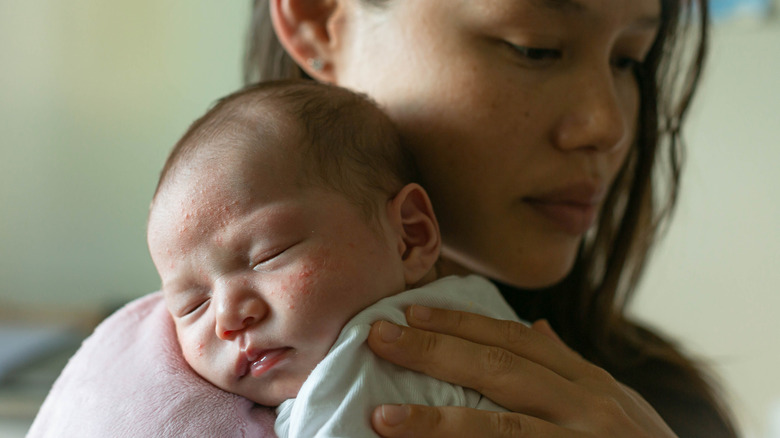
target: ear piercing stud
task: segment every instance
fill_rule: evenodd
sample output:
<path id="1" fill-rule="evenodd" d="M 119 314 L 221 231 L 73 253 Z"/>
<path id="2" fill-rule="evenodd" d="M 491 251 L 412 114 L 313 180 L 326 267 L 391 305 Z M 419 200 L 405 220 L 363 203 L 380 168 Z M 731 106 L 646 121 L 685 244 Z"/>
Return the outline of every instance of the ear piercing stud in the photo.
<path id="1" fill-rule="evenodd" d="M 321 58 L 317 57 L 313 58 L 308 58 L 306 62 L 309 67 L 313 70 L 318 72 L 323 70 L 324 66 L 324 62 Z"/>

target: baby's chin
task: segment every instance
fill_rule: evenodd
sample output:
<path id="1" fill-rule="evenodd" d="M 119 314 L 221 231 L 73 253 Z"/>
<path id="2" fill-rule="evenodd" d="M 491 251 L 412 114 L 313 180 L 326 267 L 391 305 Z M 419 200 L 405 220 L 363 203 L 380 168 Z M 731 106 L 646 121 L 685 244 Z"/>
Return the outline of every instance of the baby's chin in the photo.
<path id="1" fill-rule="evenodd" d="M 269 385 L 265 384 L 251 385 L 247 388 L 243 388 L 238 391 L 225 390 L 229 392 L 233 392 L 250 400 L 259 405 L 270 407 L 276 407 L 286 400 L 295 398 L 299 392 L 304 380 L 298 380 L 296 381 L 274 381 Z"/>
<path id="2" fill-rule="evenodd" d="M 215 370 L 204 370 L 187 360 L 185 354 L 185 359 L 198 376 L 215 387 L 223 391 L 240 396 L 260 405 L 270 407 L 276 407 L 286 400 L 296 397 L 303 383 L 304 378 L 294 378 L 294 376 L 287 376 L 270 379 L 255 379 L 248 375 L 237 381 L 232 378 L 228 378 L 228 382 L 222 379 L 226 377 L 219 373 L 212 374 Z"/>

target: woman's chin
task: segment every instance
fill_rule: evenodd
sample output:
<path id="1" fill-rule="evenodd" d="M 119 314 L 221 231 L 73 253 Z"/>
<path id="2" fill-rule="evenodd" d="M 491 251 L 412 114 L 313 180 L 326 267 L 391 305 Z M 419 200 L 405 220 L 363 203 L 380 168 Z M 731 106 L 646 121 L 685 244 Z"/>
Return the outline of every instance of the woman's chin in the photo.
<path id="1" fill-rule="evenodd" d="M 549 258 L 537 257 L 530 260 L 521 260 L 516 261 L 505 259 L 490 261 L 482 261 L 464 258 L 443 256 L 438 266 L 440 276 L 478 274 L 511 286 L 526 289 L 538 289 L 553 286 L 561 281 L 570 273 L 576 258 L 576 252 L 562 257 Z"/>
<path id="2" fill-rule="evenodd" d="M 504 275 L 500 272 L 496 272 L 489 277 L 508 285 L 524 289 L 540 289 L 553 286 L 561 282 L 568 274 L 571 270 L 570 268 L 566 269 L 551 270 L 548 265 L 544 271 L 537 270 L 532 272 L 511 272 L 510 275 Z"/>

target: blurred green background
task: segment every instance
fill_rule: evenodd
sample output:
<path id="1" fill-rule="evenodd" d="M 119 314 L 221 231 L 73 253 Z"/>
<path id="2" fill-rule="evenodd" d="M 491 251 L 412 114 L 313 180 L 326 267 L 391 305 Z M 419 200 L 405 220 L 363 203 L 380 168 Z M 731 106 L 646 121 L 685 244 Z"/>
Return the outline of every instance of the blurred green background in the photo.
<path id="1" fill-rule="evenodd" d="M 0 4 L 0 152 L 0 299 L 22 305 L 39 304 L 61 309 L 91 307 L 97 303 L 121 301 L 155 289 L 159 283 L 145 247 L 146 210 L 165 155 L 181 134 L 216 99 L 241 85 L 240 65 L 250 2 L 163 0 L 112 1 L 90 0 L 58 1 L 34 0 L 3 0 Z"/>

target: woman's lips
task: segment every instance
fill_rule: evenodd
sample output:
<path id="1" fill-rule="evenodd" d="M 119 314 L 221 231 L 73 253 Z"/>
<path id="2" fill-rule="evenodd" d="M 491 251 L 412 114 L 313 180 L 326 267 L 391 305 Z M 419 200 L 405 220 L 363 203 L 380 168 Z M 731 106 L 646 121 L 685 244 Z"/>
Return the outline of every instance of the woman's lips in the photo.
<path id="1" fill-rule="evenodd" d="M 522 199 L 538 213 L 566 233 L 579 236 L 585 233 L 594 225 L 599 213 L 599 209 L 607 190 L 602 186 L 597 184 L 584 183 L 575 184 L 541 194 Z"/>
<path id="2" fill-rule="evenodd" d="M 532 199 L 527 199 L 526 202 L 536 211 L 566 233 L 574 235 L 581 235 L 588 231 L 594 224 L 598 214 L 598 205 L 571 202 L 551 201 Z"/>

